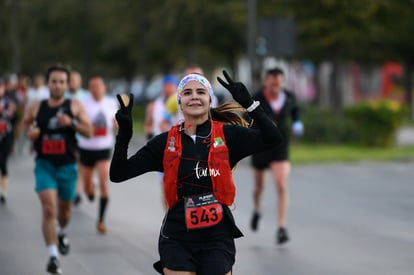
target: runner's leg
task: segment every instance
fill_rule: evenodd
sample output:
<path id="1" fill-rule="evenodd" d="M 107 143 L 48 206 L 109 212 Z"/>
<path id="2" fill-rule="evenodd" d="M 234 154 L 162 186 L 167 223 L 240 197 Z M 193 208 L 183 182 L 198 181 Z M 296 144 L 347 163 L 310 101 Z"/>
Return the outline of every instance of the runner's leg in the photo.
<path id="1" fill-rule="evenodd" d="M 262 211 L 261 210 L 261 199 L 262 195 L 265 185 L 265 170 L 261 170 L 254 168 L 254 179 L 255 181 L 253 195 L 255 211 L 258 212 Z"/>
<path id="2" fill-rule="evenodd" d="M 86 166 L 82 164 L 81 167 L 81 173 L 83 177 L 83 181 L 85 192 L 87 195 L 90 201 L 93 201 L 95 196 L 94 186 L 93 181 L 93 167 Z"/>
<path id="3" fill-rule="evenodd" d="M 288 191 L 287 184 L 288 178 L 290 171 L 290 165 L 289 161 L 276 161 L 271 163 L 271 168 L 274 181 L 275 181 L 277 193 L 277 207 L 278 219 L 277 217 L 279 227 L 284 227 L 286 224 L 288 204 Z"/>
<path id="4" fill-rule="evenodd" d="M 104 233 L 106 232 L 106 228 L 104 224 L 104 222 L 105 214 L 109 198 L 109 193 L 108 178 L 110 162 L 109 160 L 101 160 L 96 163 L 96 168 L 97 166 L 99 180 L 100 190 L 100 195 L 99 212 L 98 223 L 97 228 L 99 233 Z"/>
<path id="5" fill-rule="evenodd" d="M 57 241 L 56 224 L 56 206 L 57 194 L 56 190 L 51 189 L 47 189 L 38 193 L 42 208 L 42 231 L 46 245 L 48 246 L 52 245 L 56 245 Z"/>

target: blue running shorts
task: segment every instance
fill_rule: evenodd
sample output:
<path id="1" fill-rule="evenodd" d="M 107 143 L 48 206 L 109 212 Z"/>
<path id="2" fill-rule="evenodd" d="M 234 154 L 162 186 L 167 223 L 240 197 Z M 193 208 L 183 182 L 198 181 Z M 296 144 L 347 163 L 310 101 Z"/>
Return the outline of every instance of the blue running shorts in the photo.
<path id="1" fill-rule="evenodd" d="M 49 161 L 41 159 L 36 159 L 35 162 L 34 175 L 35 173 L 35 188 L 36 192 L 40 192 L 44 190 L 51 189 L 57 190 L 58 196 L 62 201 L 71 201 L 74 199 L 76 191 L 77 175 L 77 164 L 68 164 L 64 165 L 56 166 Z"/>

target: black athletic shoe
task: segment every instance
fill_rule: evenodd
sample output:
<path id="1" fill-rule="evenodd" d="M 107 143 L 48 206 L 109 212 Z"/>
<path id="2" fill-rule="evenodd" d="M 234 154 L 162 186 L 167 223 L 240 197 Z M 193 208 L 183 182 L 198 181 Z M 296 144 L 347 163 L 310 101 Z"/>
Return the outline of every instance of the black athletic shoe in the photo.
<path id="1" fill-rule="evenodd" d="M 253 214 L 251 221 L 251 228 L 253 231 L 257 231 L 258 229 L 258 225 L 260 218 L 261 217 L 259 213 L 255 211 Z"/>
<path id="2" fill-rule="evenodd" d="M 0 203 L 4 205 L 6 202 L 6 197 L 4 195 L 0 195 Z"/>
<path id="3" fill-rule="evenodd" d="M 70 249 L 70 245 L 68 237 L 64 234 L 59 234 L 58 237 L 58 249 L 61 255 L 66 255 L 68 254 Z"/>
<path id="4" fill-rule="evenodd" d="M 281 245 L 282 244 L 287 243 L 285 242 L 289 241 L 289 237 L 287 231 L 284 227 L 280 227 L 277 232 L 277 244 Z"/>
<path id="5" fill-rule="evenodd" d="M 164 274 L 163 271 L 163 267 L 161 261 L 158 261 L 153 264 L 153 268 L 160 274 Z"/>
<path id="6" fill-rule="evenodd" d="M 57 258 L 57 257 L 52 256 L 54 257 L 50 257 L 48 264 L 46 269 L 48 273 L 55 274 L 62 274 L 62 270 L 60 266 L 60 264 Z"/>
<path id="7" fill-rule="evenodd" d="M 90 202 L 93 202 L 95 198 L 95 194 L 93 193 L 89 194 L 87 196 Z"/>
<path id="8" fill-rule="evenodd" d="M 82 199 L 80 195 L 81 194 L 76 194 L 75 198 L 73 202 L 74 206 L 77 206 L 81 203 Z"/>

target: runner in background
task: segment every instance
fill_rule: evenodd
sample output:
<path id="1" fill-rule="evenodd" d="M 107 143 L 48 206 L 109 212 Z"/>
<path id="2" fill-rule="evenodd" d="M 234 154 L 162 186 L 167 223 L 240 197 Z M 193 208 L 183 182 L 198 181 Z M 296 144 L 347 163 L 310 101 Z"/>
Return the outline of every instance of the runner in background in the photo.
<path id="1" fill-rule="evenodd" d="M 6 94 L 8 98 L 12 100 L 16 106 L 16 111 L 11 121 L 12 121 L 13 133 L 13 137 L 11 141 L 10 147 L 11 147 L 10 151 L 10 155 L 12 155 L 16 152 L 15 148 L 16 144 L 16 139 L 18 138 L 19 130 L 19 124 L 21 120 L 21 113 L 19 113 L 18 105 L 19 107 L 21 103 L 19 100 L 18 91 L 17 93 L 18 76 L 15 74 L 9 74 L 4 78 L 5 84 Z"/>
<path id="2" fill-rule="evenodd" d="M 161 95 L 152 102 L 147 105 L 146 111 L 144 129 L 147 139 L 151 139 L 152 137 L 161 133 L 168 130 L 172 126 L 164 123 L 164 118 L 166 111 L 166 102 L 170 95 L 174 95 L 176 91 L 178 80 L 172 75 L 166 75 L 163 79 L 163 85 Z"/>
<path id="3" fill-rule="evenodd" d="M 89 96 L 89 92 L 86 90 L 82 88 L 82 79 L 81 75 L 78 71 L 72 70 L 71 69 L 69 82 L 68 89 L 65 94 L 65 97 L 68 98 L 72 99 L 73 98 L 82 101 Z"/>
<path id="4" fill-rule="evenodd" d="M 49 91 L 47 87 L 46 85 L 45 87 L 45 80 L 44 76 L 40 74 L 36 74 L 33 78 L 33 85 L 29 88 L 27 96 L 26 106 L 30 105 L 32 102 L 40 100 L 47 99 L 49 96 Z"/>
<path id="5" fill-rule="evenodd" d="M 167 107 L 167 101 L 171 96 L 175 97 L 178 82 L 174 75 L 165 75 L 163 79 L 163 84 L 162 91 L 161 95 L 147 106 L 145 119 L 144 130 L 146 134 L 148 140 L 157 135 L 170 129 L 174 122 L 168 114 Z M 161 201 L 165 209 L 166 207 L 165 200 L 163 194 L 161 197 Z M 160 181 L 162 181 L 163 174 L 160 172 Z"/>
<path id="6" fill-rule="evenodd" d="M 65 97 L 70 99 L 74 98 L 82 102 L 90 96 L 88 91 L 82 88 L 82 79 L 81 74 L 77 71 L 71 69 L 69 82 L 68 89 L 65 94 Z M 82 199 L 81 195 L 83 190 L 83 177 L 81 173 L 79 160 L 79 153 L 77 150 L 76 154 L 76 158 L 78 166 L 78 176 L 76 188 L 76 195 L 73 203 L 76 207 L 81 203 Z M 87 106 L 84 107 L 87 108 Z"/>
<path id="7" fill-rule="evenodd" d="M 80 173 L 83 177 L 84 189 L 90 201 L 93 201 L 95 197 L 95 186 L 93 180 L 93 175 L 96 170 L 98 174 L 100 195 L 98 217 L 96 226 L 98 233 L 102 234 L 106 233 L 107 229 L 104 222 L 105 214 L 109 198 L 108 177 L 111 153 L 114 143 L 114 138 L 115 114 L 118 108 L 116 100 L 106 95 L 106 87 L 102 76 L 94 76 L 89 81 L 88 87 L 91 95 L 82 102 L 86 108 L 86 113 L 92 124 L 93 128 L 93 137 L 87 138 L 80 136 L 78 140 L 80 159 Z"/>
<path id="8" fill-rule="evenodd" d="M 13 131 L 12 121 L 15 115 L 16 109 L 16 104 L 10 99 L 6 93 L 6 88 L 4 80 L 0 78 L 0 170 L 1 174 L 0 183 L 0 204 L 6 204 L 7 197 L 8 191 L 8 167 L 7 165 L 12 143 L 14 138 Z"/>
<path id="9" fill-rule="evenodd" d="M 15 137 L 14 153 L 21 156 L 27 147 L 28 141 L 24 131 L 21 130 L 23 126 L 22 121 L 23 115 L 26 108 L 28 92 L 29 90 L 29 79 L 27 75 L 23 74 L 19 74 L 16 86 L 16 106 L 17 104 L 16 117 L 17 121 L 16 122 L 14 131 Z"/>
<path id="10" fill-rule="evenodd" d="M 35 179 L 35 189 L 41 202 L 42 216 L 42 231 L 49 255 L 49 259 L 46 269 L 50 274 L 63 274 L 58 257 L 58 249 L 61 255 L 69 254 L 70 246 L 66 231 L 71 215 L 71 207 L 75 194 L 77 175 L 77 168 L 75 154 L 77 146 L 76 133 L 86 136 L 91 136 L 92 129 L 83 105 L 77 99 L 65 99 L 64 94 L 68 87 L 69 71 L 65 66 L 59 64 L 50 67 L 47 72 L 46 77 L 50 94 L 48 100 L 35 101 L 28 107 L 23 119 L 23 124 L 27 132 L 28 137 L 33 143 L 36 154 L 34 171 Z"/>
<path id="11" fill-rule="evenodd" d="M 285 80 L 283 71 L 277 68 L 271 70 L 267 71 L 264 81 L 263 87 L 253 98 L 261 103 L 262 107 L 265 112 L 275 123 L 281 131 L 284 141 L 281 145 L 270 150 L 252 156 L 252 165 L 254 169 L 254 177 L 255 183 L 253 195 L 254 201 L 254 212 L 251 221 L 251 230 L 257 231 L 262 212 L 261 205 L 261 199 L 265 184 L 265 171 L 270 167 L 277 191 L 277 214 L 278 228 L 276 234 L 276 240 L 278 244 L 283 244 L 289 240 L 289 236 L 286 227 L 288 200 L 287 180 L 290 172 L 289 151 L 289 137 L 291 133 L 289 129 L 289 118 L 292 122 L 292 132 L 297 136 L 303 135 L 303 125 L 299 117 L 299 109 L 297 104 L 295 95 L 284 88 L 284 84 Z"/>

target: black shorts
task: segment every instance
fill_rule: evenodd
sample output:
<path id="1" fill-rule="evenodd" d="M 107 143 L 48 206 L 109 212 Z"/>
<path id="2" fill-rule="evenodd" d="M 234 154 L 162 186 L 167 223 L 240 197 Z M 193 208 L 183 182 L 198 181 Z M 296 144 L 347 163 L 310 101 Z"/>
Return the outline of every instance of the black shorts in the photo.
<path id="1" fill-rule="evenodd" d="M 103 160 L 109 160 L 111 156 L 111 149 L 97 150 L 87 150 L 79 148 L 80 162 L 83 165 L 87 167 L 94 167 L 96 163 L 97 162 Z"/>
<path id="2" fill-rule="evenodd" d="M 271 150 L 256 154 L 252 155 L 251 159 L 251 163 L 253 167 L 259 170 L 263 170 L 269 168 L 270 163 L 276 161 L 284 161 L 289 160 L 289 147 L 283 144 L 282 145 L 272 149 Z"/>
<path id="3" fill-rule="evenodd" d="M 234 239 L 230 239 L 210 242 L 200 242 L 196 243 L 192 242 L 182 242 L 164 238 L 160 236 L 159 243 L 159 250 L 161 265 L 160 267 L 176 271 L 183 271 L 194 272 L 198 275 L 223 275 L 231 271 L 235 261 L 235 248 Z"/>

